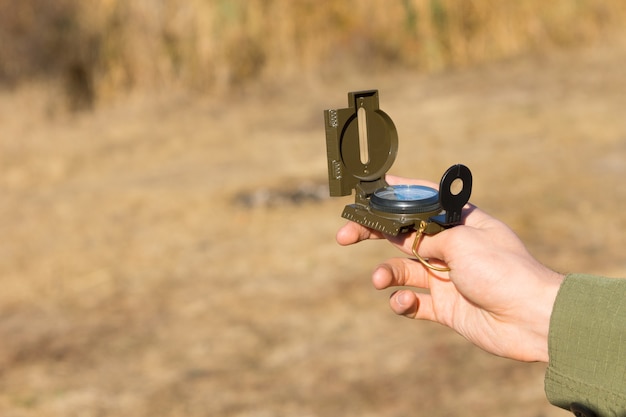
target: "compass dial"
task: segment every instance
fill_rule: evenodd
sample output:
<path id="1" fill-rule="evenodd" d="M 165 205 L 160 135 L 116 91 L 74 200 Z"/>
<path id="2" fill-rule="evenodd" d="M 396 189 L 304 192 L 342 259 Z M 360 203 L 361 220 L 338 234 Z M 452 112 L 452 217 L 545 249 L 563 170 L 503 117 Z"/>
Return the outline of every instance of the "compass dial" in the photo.
<path id="1" fill-rule="evenodd" d="M 384 212 L 398 214 L 409 214 L 422 213 L 436 211 L 440 209 L 438 191 L 430 187 L 415 185 L 395 185 L 382 188 L 374 192 L 370 199 L 370 204 L 372 209 Z"/>

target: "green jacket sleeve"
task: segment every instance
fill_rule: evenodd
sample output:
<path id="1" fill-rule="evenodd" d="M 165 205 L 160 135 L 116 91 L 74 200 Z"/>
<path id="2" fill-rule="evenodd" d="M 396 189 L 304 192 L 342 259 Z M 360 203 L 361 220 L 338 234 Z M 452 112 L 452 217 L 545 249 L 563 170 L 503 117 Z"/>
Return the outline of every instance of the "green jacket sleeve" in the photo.
<path id="1" fill-rule="evenodd" d="M 570 274 L 566 277 L 557 296 L 551 318 L 549 340 L 549 362 L 545 379 L 545 388 L 548 399 L 552 404 L 569 410 L 575 403 L 593 411 L 597 417 L 626 417 L 626 279 L 616 279 L 585 275 Z"/>

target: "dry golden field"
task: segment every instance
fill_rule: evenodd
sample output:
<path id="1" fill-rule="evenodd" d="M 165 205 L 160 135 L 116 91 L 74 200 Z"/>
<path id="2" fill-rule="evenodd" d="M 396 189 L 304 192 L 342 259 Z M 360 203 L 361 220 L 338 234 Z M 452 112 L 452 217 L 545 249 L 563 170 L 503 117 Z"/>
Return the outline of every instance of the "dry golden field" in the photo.
<path id="1" fill-rule="evenodd" d="M 372 0 L 365 2 L 357 0 L 330 1 L 304 0 L 126 0 L 0 0 L 0 84 L 17 85 L 33 78 L 51 80 L 62 84 L 71 108 L 84 108 L 122 96 L 129 90 L 180 88 L 202 95 L 226 92 L 243 83 L 291 79 L 307 74 L 329 77 L 346 76 L 367 68 L 367 73 L 400 67 L 423 73 L 470 66 L 539 51 L 544 52 L 604 40 L 614 30 L 621 30 L 626 22 L 626 4 L 621 0 L 523 0 L 511 2 L 487 0 Z"/>
<path id="2" fill-rule="evenodd" d="M 394 317 L 387 305 L 388 292 L 375 292 L 368 279 L 375 265 L 396 253 L 382 241 L 341 248 L 334 241 L 335 231 L 344 223 L 339 214 L 350 198 L 327 199 L 323 109 L 345 107 L 347 91 L 378 88 L 382 107 L 394 120 L 400 135 L 400 153 L 390 173 L 436 180 L 449 165 L 462 161 L 474 174 L 473 202 L 511 225 L 538 258 L 555 269 L 626 276 L 626 186 L 622 183 L 626 173 L 626 39 L 619 35 L 583 47 L 531 54 L 498 62 L 427 74 L 399 68 L 371 73 L 364 69 L 349 77 L 291 77 L 289 81 L 253 83 L 220 95 L 198 95 L 179 90 L 142 91 L 104 103 L 91 112 L 70 113 L 59 104 L 57 87 L 34 82 L 0 93 L 0 401 L 0 417 L 201 416 L 232 417 L 421 416 L 469 416 L 556 417 L 570 415 L 549 405 L 543 394 L 543 366 L 495 358 L 471 346 L 450 330 L 431 324 Z"/>

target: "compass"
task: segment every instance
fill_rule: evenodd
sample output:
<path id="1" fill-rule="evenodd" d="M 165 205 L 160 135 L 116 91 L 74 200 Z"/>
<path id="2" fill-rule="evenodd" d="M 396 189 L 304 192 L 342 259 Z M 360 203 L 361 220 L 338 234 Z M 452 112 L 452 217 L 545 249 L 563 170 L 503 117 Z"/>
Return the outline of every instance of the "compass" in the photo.
<path id="1" fill-rule="evenodd" d="M 438 190 L 427 186 L 406 184 L 390 185 L 385 181 L 385 175 L 392 166 L 398 151 L 398 137 L 396 128 L 390 117 L 379 108 L 378 90 L 348 92 L 348 108 L 324 110 L 330 196 L 346 196 L 355 192 L 355 203 L 345 206 L 342 217 L 383 233 L 394 236 L 420 228 L 425 234 L 433 234 L 460 223 L 463 206 L 468 202 L 472 187 L 472 172 L 464 165 L 459 164 L 451 166 L 442 176 Z"/>

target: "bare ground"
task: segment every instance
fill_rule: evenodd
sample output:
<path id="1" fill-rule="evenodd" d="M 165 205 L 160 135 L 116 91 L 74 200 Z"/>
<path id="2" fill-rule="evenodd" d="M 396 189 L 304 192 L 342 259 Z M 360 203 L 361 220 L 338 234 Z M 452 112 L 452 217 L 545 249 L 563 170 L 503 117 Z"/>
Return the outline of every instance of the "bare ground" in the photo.
<path id="1" fill-rule="evenodd" d="M 390 173 L 436 180 L 451 163 L 462 162 L 471 167 L 475 178 L 473 202 L 512 225 L 539 259 L 559 270 L 626 275 L 626 216 L 622 208 L 626 202 L 626 109 L 625 44 L 619 42 L 430 76 L 394 71 L 380 77 L 362 73 L 349 80 L 310 80 L 277 88 L 258 86 L 222 99 L 196 99 L 183 94 L 135 97 L 88 114 L 68 116 L 38 86 L 1 94 L 0 103 L 0 415 L 4 416 L 403 416 L 502 416 L 555 417 L 569 414 L 549 406 L 543 395 L 543 365 L 519 363 L 487 355 L 442 326 L 396 318 L 387 307 L 387 293 L 373 291 L 368 276 L 377 263 L 396 254 L 381 241 L 343 249 L 334 242 L 334 233 L 343 222 L 339 215 L 349 198 L 325 199 L 326 164 L 322 109 L 346 106 L 347 91 L 378 87 L 383 108 L 394 120 L 400 133 L 400 154 Z"/>

